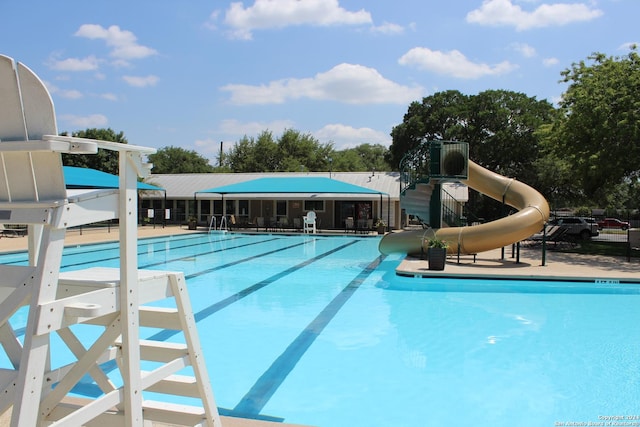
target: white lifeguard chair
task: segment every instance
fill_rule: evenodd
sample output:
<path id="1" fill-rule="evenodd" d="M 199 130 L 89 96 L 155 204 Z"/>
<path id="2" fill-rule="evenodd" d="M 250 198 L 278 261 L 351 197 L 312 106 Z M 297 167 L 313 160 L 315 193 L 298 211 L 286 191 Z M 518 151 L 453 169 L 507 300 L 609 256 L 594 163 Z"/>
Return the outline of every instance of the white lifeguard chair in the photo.
<path id="1" fill-rule="evenodd" d="M 200 346 L 183 273 L 139 270 L 137 260 L 137 176 L 147 176 L 151 167 L 142 161 L 142 155 L 154 153 L 154 149 L 125 144 L 58 136 L 53 105 L 49 93 L 39 78 L 26 66 L 0 54 L 0 224 L 27 224 L 29 244 L 29 266 L 0 265 L 0 341 L 10 366 L 0 369 L 0 413 L 12 407 L 11 426 L 120 426 L 177 425 L 220 426 L 220 420 Z M 119 218 L 120 268 L 100 268 L 60 273 L 66 228 Z M 119 155 L 119 189 L 91 191 L 67 194 L 60 153 L 95 154 L 99 148 L 117 151 Z M 140 340 L 141 326 L 182 331 L 184 343 Z M 147 400 L 147 392 L 194 397 L 200 405 L 189 406 L 172 404 L 170 399 L 155 401 Z M 69 392 L 82 381 L 86 383 L 90 377 L 98 396 L 80 400 Z M 55 332 L 66 346 L 71 360 L 62 366 L 54 366 L 53 356 L 63 350 L 50 344 Z M 22 341 L 12 323 L 14 314 L 23 307 L 27 312 L 26 324 L 17 324 L 25 330 Z M 97 328 L 94 341 L 86 343 L 73 331 L 79 323 L 84 329 Z M 175 308 L 154 307 L 151 302 L 173 298 Z M 117 375 L 107 375 L 103 368 L 108 361 L 119 370 Z M 175 375 L 186 368 L 192 376 Z"/>
<path id="2" fill-rule="evenodd" d="M 309 211 L 306 216 L 303 217 L 303 227 L 304 233 L 311 233 L 315 234 L 316 232 L 316 215 L 315 211 Z"/>

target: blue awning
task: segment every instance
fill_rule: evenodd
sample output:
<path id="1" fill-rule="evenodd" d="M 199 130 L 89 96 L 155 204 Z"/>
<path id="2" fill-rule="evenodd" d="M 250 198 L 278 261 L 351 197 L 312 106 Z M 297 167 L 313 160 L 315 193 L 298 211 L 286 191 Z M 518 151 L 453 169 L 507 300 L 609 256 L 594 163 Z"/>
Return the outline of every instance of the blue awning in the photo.
<path id="1" fill-rule="evenodd" d="M 64 166 L 63 169 L 64 177 L 67 188 L 77 189 L 82 188 L 119 188 L 119 178 L 118 176 L 94 169 L 69 166 Z M 145 182 L 138 182 L 138 190 L 151 190 L 164 191 L 164 189 L 159 187 L 144 183 Z"/>
<path id="2" fill-rule="evenodd" d="M 262 178 L 198 191 L 195 193 L 240 194 L 256 193 L 269 194 L 286 194 L 319 193 L 354 194 L 361 194 L 382 195 L 387 193 L 333 179 L 321 177 L 272 177 L 270 178 Z"/>

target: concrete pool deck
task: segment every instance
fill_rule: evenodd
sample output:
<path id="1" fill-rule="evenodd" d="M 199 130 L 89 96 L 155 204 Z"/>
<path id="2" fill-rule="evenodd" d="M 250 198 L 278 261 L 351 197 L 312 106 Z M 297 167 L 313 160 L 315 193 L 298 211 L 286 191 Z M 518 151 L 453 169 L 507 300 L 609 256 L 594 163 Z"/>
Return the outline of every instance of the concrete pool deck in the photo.
<path id="1" fill-rule="evenodd" d="M 396 270 L 398 274 L 411 277 L 481 278 L 486 279 L 497 278 L 501 279 L 510 278 L 524 280 L 613 281 L 640 283 L 640 258 L 632 258 L 628 262 L 626 257 L 619 257 L 595 255 L 584 255 L 573 253 L 561 252 L 547 248 L 546 254 L 545 265 L 542 265 L 542 251 L 540 245 L 532 247 L 521 247 L 519 258 L 513 253 L 511 246 L 504 249 L 504 256 L 500 249 L 479 253 L 474 260 L 473 255 L 461 255 L 459 262 L 457 255 L 449 255 L 444 270 L 439 271 L 429 270 L 427 261 L 419 258 L 409 257 L 402 261 Z"/>
<path id="2" fill-rule="evenodd" d="M 636 282 L 640 283 L 640 258 L 632 258 L 628 262 L 626 257 L 617 257 L 593 255 L 583 255 L 558 251 L 553 249 L 553 243 L 547 247 L 545 265 L 542 265 L 542 252 L 540 243 L 532 246 L 521 245 L 519 260 L 513 255 L 511 246 L 504 248 L 504 258 L 500 249 L 479 253 L 474 261 L 473 255 L 461 255 L 459 263 L 456 255 L 449 255 L 444 271 L 429 270 L 427 261 L 414 257 L 408 257 L 396 268 L 399 274 L 418 277 L 466 277 L 532 279 L 599 280 L 616 280 Z M 118 240 L 118 227 L 109 229 L 98 229 L 68 230 L 64 245 L 79 245 Z M 154 237 L 170 235 L 188 234 L 207 231 L 203 228 L 195 231 L 179 226 L 144 226 L 138 228 L 138 238 Z M 27 250 L 27 237 L 1 237 L 0 242 L 0 252 Z"/>
<path id="3" fill-rule="evenodd" d="M 501 249 L 484 252 L 477 255 L 474 263 L 474 257 L 470 255 L 460 256 L 460 260 L 454 255 L 448 257 L 445 269 L 441 271 L 429 270 L 427 261 L 418 258 L 408 257 L 400 263 L 396 271 L 399 275 L 416 277 L 505 278 L 539 280 L 562 280 L 593 281 L 597 280 L 631 282 L 640 284 L 640 258 L 634 258 L 618 257 L 583 255 L 555 251 L 552 247 L 547 249 L 545 265 L 542 266 L 542 252 L 539 244 L 535 246 L 521 246 L 518 263 L 510 247 L 504 248 L 504 258 Z M 86 229 L 82 231 L 74 230 L 68 231 L 65 241 L 66 246 L 88 244 L 118 240 L 118 228 L 108 229 Z M 173 226 L 147 226 L 138 228 L 138 238 L 153 237 L 195 233 L 185 227 Z M 223 426 L 232 427 L 296 427 L 292 424 L 274 423 L 229 417 L 221 417 Z M 0 242 L 0 252 L 26 251 L 28 242 L 27 237 L 1 237 Z M 0 416 L 0 427 L 10 426 L 10 410 Z M 205 232 L 202 227 L 198 232 Z"/>

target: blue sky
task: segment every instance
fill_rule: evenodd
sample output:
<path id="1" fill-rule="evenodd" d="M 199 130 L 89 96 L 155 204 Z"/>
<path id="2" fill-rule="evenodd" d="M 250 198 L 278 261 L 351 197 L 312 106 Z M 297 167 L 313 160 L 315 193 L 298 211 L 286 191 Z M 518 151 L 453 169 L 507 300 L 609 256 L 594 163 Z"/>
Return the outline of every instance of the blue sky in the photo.
<path id="1" fill-rule="evenodd" d="M 244 135 L 254 137 L 264 130 L 271 130 L 277 138 L 287 127 L 311 134 L 323 143 L 332 142 L 337 150 L 365 143 L 391 145 L 391 128 L 401 122 L 410 102 L 451 88 L 472 95 L 488 89 L 504 89 L 555 102 L 565 89 L 559 72 L 597 52 L 615 56 L 628 54 L 631 43 L 640 42 L 637 22 L 640 11 L 639 0 L 467 0 L 445 1 L 409 0 L 383 1 L 347 0 L 254 0 L 236 1 L 112 0 L 20 1 L 0 0 L 0 53 L 11 56 L 33 69 L 47 85 L 55 102 L 59 131 L 75 131 L 93 127 L 121 130 L 132 144 L 156 147 L 176 146 L 197 151 L 215 164 L 221 140 L 227 150 Z"/>

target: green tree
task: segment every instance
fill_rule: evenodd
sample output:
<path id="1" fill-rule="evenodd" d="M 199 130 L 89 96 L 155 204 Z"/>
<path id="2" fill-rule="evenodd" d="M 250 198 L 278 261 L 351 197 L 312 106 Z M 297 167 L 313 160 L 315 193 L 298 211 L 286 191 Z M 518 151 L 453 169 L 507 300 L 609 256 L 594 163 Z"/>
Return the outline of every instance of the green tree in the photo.
<path id="1" fill-rule="evenodd" d="M 392 144 L 386 159 L 388 163 L 398 170 L 400 162 L 406 153 L 416 148 L 425 140 L 465 140 L 465 134 L 467 118 L 466 111 L 469 97 L 455 90 L 443 91 L 428 97 L 423 98 L 422 102 L 415 101 L 410 104 L 401 124 L 394 127 L 391 132 Z"/>
<path id="2" fill-rule="evenodd" d="M 329 169 L 329 159 L 333 154 L 333 144 L 329 143 L 323 144 L 310 134 L 303 134 L 296 130 L 286 129 L 278 141 L 278 151 L 282 159 L 281 170 L 286 171 L 298 171 L 302 169 L 312 171 L 321 171 Z"/>
<path id="3" fill-rule="evenodd" d="M 62 154 L 63 165 L 72 166 L 86 168 L 91 168 L 113 174 L 118 174 L 119 168 L 119 164 L 118 153 L 114 151 L 99 149 L 97 154 L 94 155 L 90 154 L 86 155 Z M 91 128 L 83 131 L 79 131 L 72 134 L 75 137 L 122 143 L 127 144 L 128 142 L 123 132 L 116 133 L 112 128 L 103 129 Z M 69 135 L 66 132 L 61 135 Z"/>
<path id="4" fill-rule="evenodd" d="M 541 135 L 538 131 L 542 126 L 552 124 L 555 118 L 556 111 L 550 103 L 516 92 L 500 90 L 487 90 L 469 98 L 465 109 L 467 116 L 465 130 L 460 132 L 470 145 L 470 158 L 479 164 L 499 174 L 516 178 L 531 185 L 537 185 L 538 174 L 532 164 L 541 156 L 539 143 Z"/>
<path id="5" fill-rule="evenodd" d="M 274 140 L 271 131 L 263 131 L 257 139 L 245 136 L 238 141 L 229 151 L 224 157 L 223 164 L 228 167 L 231 171 L 239 173 L 277 171 L 279 162 L 277 144 Z"/>
<path id="6" fill-rule="evenodd" d="M 558 135 L 557 154 L 569 159 L 573 166 L 576 179 L 580 180 L 587 196 L 598 203 L 607 203 L 607 195 L 611 187 L 624 182 L 634 182 L 640 175 L 640 77 L 640 58 L 634 46 L 630 53 L 623 57 L 608 57 L 600 53 L 595 53 L 588 57 L 588 61 L 580 61 L 562 72 L 563 82 L 570 85 L 563 95 L 560 105 L 563 114 L 555 130 Z"/>
<path id="7" fill-rule="evenodd" d="M 584 193 L 578 183 L 574 178 L 574 174 L 571 163 L 565 158 L 557 155 L 554 149 L 555 143 L 555 136 L 553 132 L 553 124 L 548 124 L 540 127 L 538 133 L 540 136 L 540 150 L 541 154 L 534 164 L 534 168 L 537 174 L 536 184 L 535 188 L 545 195 L 552 209 L 569 207 L 585 203 Z"/>
<path id="8" fill-rule="evenodd" d="M 148 156 L 149 162 L 153 164 L 152 173 L 157 174 L 201 173 L 209 173 L 215 170 L 209 163 L 208 159 L 203 157 L 195 151 L 186 149 L 179 147 L 169 146 L 160 149 L 154 154 Z"/>
<path id="9" fill-rule="evenodd" d="M 539 143 L 541 135 L 538 131 L 542 126 L 552 124 L 557 114 L 553 106 L 546 101 L 540 101 L 517 92 L 498 90 L 490 90 L 471 96 L 467 96 L 455 91 L 440 92 L 423 99 L 422 103 L 413 102 L 404 117 L 403 123 L 393 128 L 392 133 L 393 140 L 389 155 L 391 162 L 399 162 L 406 153 L 428 140 L 450 140 L 465 141 L 469 143 L 470 158 L 478 164 L 503 175 L 513 177 L 536 187 L 538 176 L 534 166 L 541 155 Z M 506 214 L 504 207 L 488 198 L 476 193 L 471 193 L 468 205 L 471 214 L 488 219 L 499 217 Z"/>
<path id="10" fill-rule="evenodd" d="M 329 166 L 329 159 L 333 152 L 332 143 L 322 144 L 309 134 L 303 134 L 295 130 L 287 129 L 278 140 L 274 139 L 272 132 L 263 130 L 256 139 L 245 136 L 239 141 L 234 146 L 224 157 L 225 165 L 235 172 L 270 172 L 307 170 L 311 171 L 328 170 Z"/>
<path id="11" fill-rule="evenodd" d="M 388 171 L 392 169 L 385 159 L 388 153 L 388 149 L 382 145 L 378 144 L 368 144 L 364 143 L 356 147 L 334 152 L 332 156 L 332 169 L 335 171 Z"/>
<path id="12" fill-rule="evenodd" d="M 500 90 L 489 90 L 473 96 L 463 95 L 457 91 L 440 92 L 423 99 L 422 103 L 414 102 L 410 105 L 402 123 L 392 129 L 392 142 L 389 155 L 391 164 L 398 164 L 405 154 L 427 140 L 453 140 L 470 142 L 470 159 L 498 173 L 531 182 L 536 176 L 530 165 L 538 158 L 539 153 L 537 129 L 542 125 L 552 123 L 555 116 L 555 109 L 551 104 L 516 92 Z"/>

